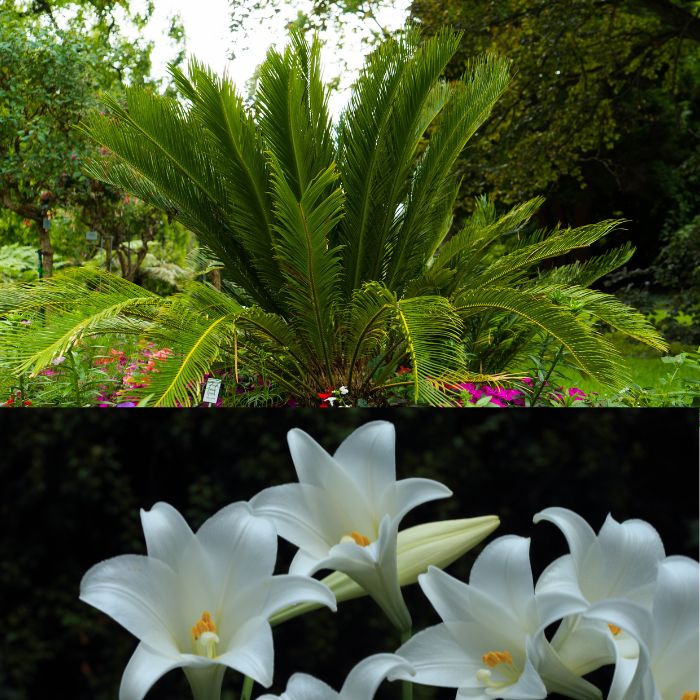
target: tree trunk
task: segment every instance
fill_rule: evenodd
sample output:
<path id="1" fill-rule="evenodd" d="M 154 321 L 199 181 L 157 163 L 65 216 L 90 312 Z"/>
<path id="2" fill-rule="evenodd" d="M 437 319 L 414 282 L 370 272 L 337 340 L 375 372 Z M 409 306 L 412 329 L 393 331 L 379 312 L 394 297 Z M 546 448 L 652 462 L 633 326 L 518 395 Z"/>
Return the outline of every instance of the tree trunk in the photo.
<path id="1" fill-rule="evenodd" d="M 217 290 L 221 291 L 221 274 L 219 269 L 215 269 L 208 272 L 209 281 Z"/>
<path id="2" fill-rule="evenodd" d="M 40 245 L 40 251 L 42 266 L 42 272 L 41 276 L 47 278 L 52 276 L 53 266 L 54 250 L 52 246 L 49 231 L 43 228 L 43 220 L 36 223 L 39 229 Z"/>

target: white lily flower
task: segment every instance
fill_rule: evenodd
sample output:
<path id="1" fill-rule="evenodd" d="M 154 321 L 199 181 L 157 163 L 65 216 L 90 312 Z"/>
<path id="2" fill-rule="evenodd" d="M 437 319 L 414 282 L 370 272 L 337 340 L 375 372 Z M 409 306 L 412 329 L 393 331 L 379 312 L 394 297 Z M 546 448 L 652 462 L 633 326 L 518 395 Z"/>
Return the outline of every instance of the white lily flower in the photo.
<path id="1" fill-rule="evenodd" d="M 380 653 L 369 657 L 358 663 L 349 673 L 340 691 L 335 691 L 325 683 L 310 675 L 299 673 L 293 675 L 289 680 L 285 692 L 278 697 L 270 694 L 261 696 L 256 700 L 372 700 L 380 683 L 391 674 L 401 671 L 411 675 L 413 670 L 406 660 L 394 654 Z"/>
<path id="2" fill-rule="evenodd" d="M 534 522 L 549 521 L 558 526 L 568 542 L 570 554 L 560 557 L 547 567 L 537 582 L 536 589 L 540 608 L 545 610 L 550 593 L 554 593 L 555 603 L 563 590 L 580 602 L 580 615 L 572 615 L 564 619 L 551 642 L 562 659 L 574 672 L 582 675 L 603 665 L 614 662 L 608 643 L 609 630 L 606 624 L 598 620 L 586 619 L 585 609 L 596 602 L 608 599 L 626 599 L 650 608 L 655 589 L 658 565 L 665 557 L 663 544 L 656 530 L 647 522 L 640 520 L 630 520 L 620 523 L 609 515 L 597 535 L 584 519 L 574 512 L 564 508 L 554 507 L 543 510 L 534 516 Z M 623 632 L 619 643 L 625 642 L 625 655 L 633 657 L 638 653 L 636 641 Z"/>
<path id="3" fill-rule="evenodd" d="M 543 618 L 537 605 L 529 559 L 529 539 L 506 535 L 488 545 L 474 563 L 468 585 L 434 567 L 419 577 L 419 584 L 444 622 L 417 634 L 397 650 L 397 654 L 405 658 L 416 670 L 414 683 L 458 688 L 457 697 L 485 700 L 489 698 L 539 699 L 547 697 L 548 692 L 559 692 L 569 697 L 590 700 L 601 699 L 599 690 L 567 669 L 544 637 L 544 628 L 559 615 L 550 599 L 549 613 L 552 619 Z M 572 603 L 566 595 L 561 595 L 560 606 L 566 611 Z"/>
<path id="4" fill-rule="evenodd" d="M 334 569 L 348 575 L 379 604 L 395 626 L 404 631 L 411 627 L 411 619 L 401 594 L 397 566 L 397 534 L 400 521 L 409 510 L 425 502 L 452 495 L 448 488 L 433 480 L 414 478 L 397 481 L 395 470 L 395 432 L 392 424 L 384 421 L 373 421 L 355 430 L 331 456 L 305 432 L 295 428 L 288 433 L 288 441 L 299 482 L 264 489 L 250 501 L 255 513 L 273 520 L 280 536 L 299 547 L 289 573 L 310 575 L 322 569 Z"/>
<path id="5" fill-rule="evenodd" d="M 588 614 L 610 625 L 609 639 L 616 658 L 616 666 L 608 700 L 697 700 L 700 696 L 699 630 L 698 626 L 700 587 L 700 568 L 697 562 L 687 557 L 673 556 L 666 559 L 658 568 L 658 578 L 651 611 L 626 600 L 606 601 L 592 606 Z M 640 648 L 639 658 L 631 659 L 626 656 L 618 638 L 622 630 L 636 638 Z"/>
<path id="6" fill-rule="evenodd" d="M 120 700 L 141 700 L 156 681 L 168 671 L 180 667 L 185 671 L 196 700 L 219 700 L 225 667 L 237 670 L 265 686 L 271 685 L 273 672 L 273 645 L 269 617 L 278 610 L 299 602 L 312 601 L 335 609 L 334 595 L 320 582 L 301 576 L 273 576 L 277 547 L 277 537 L 273 525 L 254 515 L 247 503 L 236 503 L 223 509 L 209 519 L 194 534 L 177 510 L 164 503 L 158 503 L 149 511 L 140 511 L 148 555 L 122 555 L 96 564 L 83 576 L 79 598 L 109 615 L 141 640 L 124 672 L 119 693 Z"/>
<path id="7" fill-rule="evenodd" d="M 429 522 L 399 531 L 397 539 L 397 564 L 400 587 L 415 583 L 419 575 L 426 572 L 429 566 L 446 567 L 483 540 L 499 526 L 500 522 L 498 516 L 483 516 L 474 518 Z M 367 591 L 345 574 L 336 571 L 320 580 L 334 592 L 338 603 L 367 595 Z M 269 620 L 274 625 L 321 607 L 313 603 L 303 603 L 279 612 Z"/>

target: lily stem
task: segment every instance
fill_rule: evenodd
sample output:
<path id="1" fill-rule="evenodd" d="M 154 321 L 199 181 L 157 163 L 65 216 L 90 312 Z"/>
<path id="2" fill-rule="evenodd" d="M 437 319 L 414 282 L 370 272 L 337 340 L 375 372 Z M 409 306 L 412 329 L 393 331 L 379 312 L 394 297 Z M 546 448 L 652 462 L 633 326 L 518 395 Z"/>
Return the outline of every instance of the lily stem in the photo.
<path id="1" fill-rule="evenodd" d="M 402 680 L 402 700 L 413 700 L 413 682 L 406 680 Z M 411 636 L 411 628 L 401 631 L 401 641 L 402 645 L 406 643 L 410 638 Z"/>
<path id="2" fill-rule="evenodd" d="M 241 692 L 240 700 L 250 700 L 254 684 L 254 680 L 247 676 L 245 676 Z"/>

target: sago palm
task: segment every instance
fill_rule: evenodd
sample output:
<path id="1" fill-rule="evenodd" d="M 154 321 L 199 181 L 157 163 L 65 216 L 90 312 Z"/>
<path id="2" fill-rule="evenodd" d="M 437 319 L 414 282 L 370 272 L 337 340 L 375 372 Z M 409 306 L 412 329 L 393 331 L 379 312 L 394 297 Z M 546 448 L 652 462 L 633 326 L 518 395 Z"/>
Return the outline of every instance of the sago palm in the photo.
<path id="1" fill-rule="evenodd" d="M 436 404 L 451 402 L 443 387 L 484 368 L 474 366 L 473 354 L 465 352 L 483 320 L 493 325 L 513 318 L 523 334 L 538 332 L 553 335 L 585 371 L 612 385 L 625 378 L 621 360 L 592 325 L 599 319 L 658 347 L 664 343 L 638 314 L 605 295 L 588 290 L 572 270 L 538 284 L 535 275 L 539 262 L 596 241 L 610 231 L 615 222 L 553 232 L 493 260 L 487 254 L 496 239 L 522 228 L 540 203 L 531 201 L 500 217 L 474 217 L 452 235 L 452 211 L 460 185 L 453 171 L 454 162 L 508 84 L 508 61 L 489 55 L 471 65 L 462 80 L 448 84 L 439 77 L 458 45 L 459 36 L 445 31 L 421 44 L 411 31 L 404 38 L 388 40 L 370 56 L 335 130 L 327 110 L 328 93 L 321 80 L 318 43 L 294 33 L 285 51 L 270 50 L 262 66 L 253 102 L 248 107 L 230 82 L 192 61 L 188 74 L 172 70 L 182 100 L 138 89 L 127 90 L 127 108 L 110 99 L 108 116 L 96 116 L 82 127 L 109 155 L 87 166 L 91 175 L 159 207 L 193 231 L 222 272 L 222 292 L 197 282 L 173 298 L 161 299 L 125 282 L 79 272 L 46 284 L 17 288 L 4 304 L 33 323 L 9 326 L 0 336 L 2 345 L 15 348 L 14 371 L 38 370 L 82 335 L 110 332 L 148 334 L 176 351 L 148 389 L 157 405 L 189 404 L 198 394 L 202 376 L 219 362 L 260 371 L 292 395 L 310 404 L 321 389 L 346 385 L 353 396 L 378 401 L 400 363 L 411 364 L 412 399 Z M 603 269 L 622 259 L 615 252 L 597 266 Z M 489 366 L 489 375 L 505 368 Z"/>

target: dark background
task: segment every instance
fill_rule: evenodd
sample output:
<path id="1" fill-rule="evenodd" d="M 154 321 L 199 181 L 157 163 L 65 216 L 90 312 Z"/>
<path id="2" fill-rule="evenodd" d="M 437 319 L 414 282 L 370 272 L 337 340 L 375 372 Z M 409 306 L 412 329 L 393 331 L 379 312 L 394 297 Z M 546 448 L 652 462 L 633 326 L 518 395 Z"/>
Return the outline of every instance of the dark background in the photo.
<path id="1" fill-rule="evenodd" d="M 162 499 L 180 510 L 194 529 L 224 504 L 249 498 L 266 486 L 296 480 L 284 435 L 292 427 L 304 428 L 331 453 L 353 428 L 380 417 L 397 425 L 397 477 L 422 476 L 439 480 L 454 490 L 454 497 L 419 507 L 405 518 L 403 527 L 434 519 L 497 514 L 503 523 L 493 536 L 515 534 L 531 537 L 533 570 L 536 577 L 551 560 L 567 551 L 562 534 L 551 524 L 532 525 L 534 512 L 553 505 L 573 508 L 598 531 L 609 511 L 618 521 L 637 517 L 651 522 L 661 534 L 668 554 L 698 555 L 698 413 L 691 410 L 387 410 L 244 410 L 186 411 L 3 411 L 0 417 L 0 525 L 0 700 L 55 698 L 103 700 L 117 698 L 119 678 L 137 641 L 113 620 L 77 600 L 80 578 L 93 563 L 119 554 L 145 552 L 138 511 Z M 275 630 L 275 692 L 282 692 L 291 673 L 305 670 L 339 688 L 349 668 L 371 653 L 396 650 L 399 641 L 372 601 L 365 598 L 343 604 L 336 615 L 323 610 L 283 624 Z M 416 585 L 404 590 L 416 630 L 440 621 Z M 148 695 L 149 700 L 190 698 L 182 672 L 176 671 L 163 678 Z M 450 567 L 449 572 L 465 581 L 478 549 Z M 223 683 L 227 698 L 237 697 L 241 677 L 229 670 Z M 454 690 L 416 689 L 416 698 L 454 698 Z M 383 684 L 376 697 L 399 698 L 398 684 Z M 294 551 L 280 543 L 280 572 Z M 608 669 L 594 679 L 602 684 L 609 675 Z"/>

